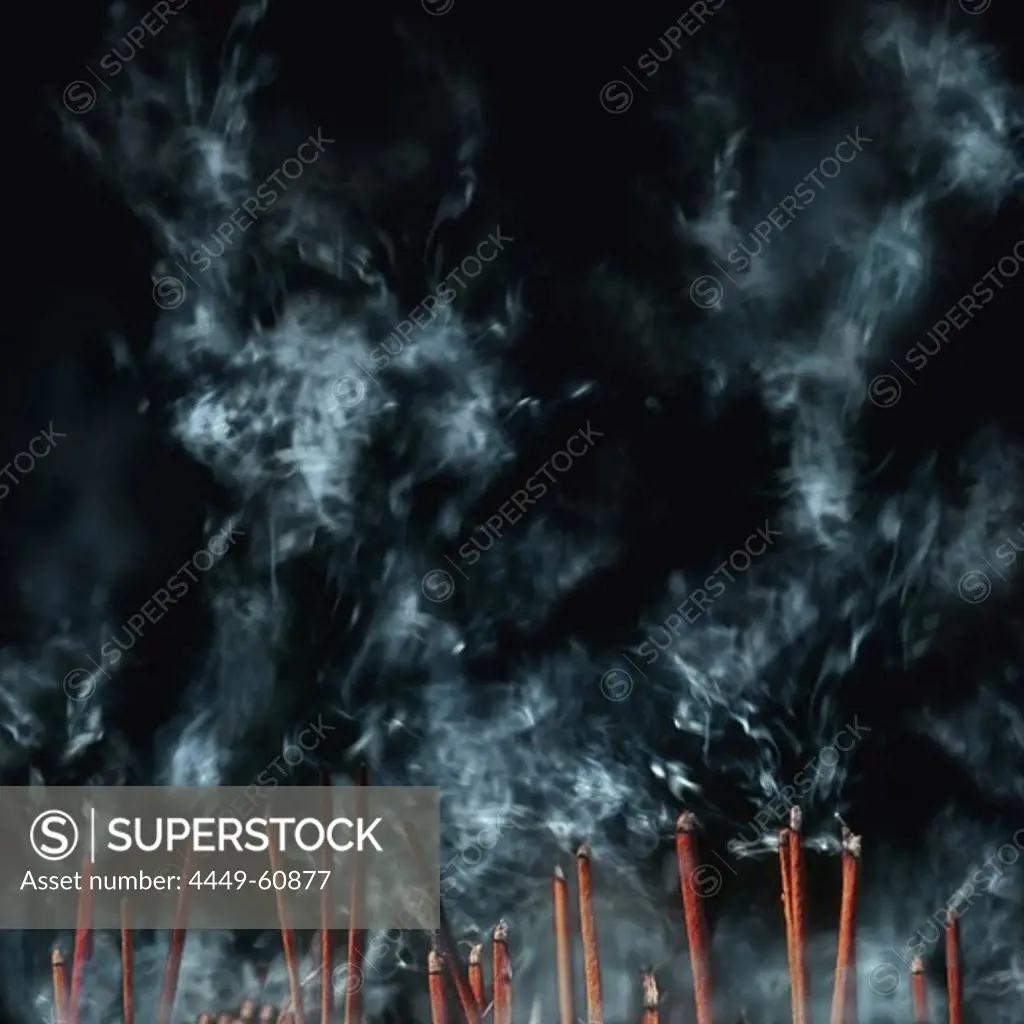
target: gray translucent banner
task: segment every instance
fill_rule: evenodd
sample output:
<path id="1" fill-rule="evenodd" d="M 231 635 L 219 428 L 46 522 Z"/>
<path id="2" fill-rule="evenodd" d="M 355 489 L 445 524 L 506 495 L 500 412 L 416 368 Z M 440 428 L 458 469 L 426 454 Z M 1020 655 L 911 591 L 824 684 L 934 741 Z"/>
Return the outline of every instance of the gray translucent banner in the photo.
<path id="1" fill-rule="evenodd" d="M 330 928 L 435 929 L 439 926 L 440 826 L 439 790 L 427 788 L 343 787 L 246 787 L 0 787 L 0 929 L 74 929 L 82 898 L 90 904 L 93 929 L 119 928 L 122 901 L 126 901 L 132 929 L 276 929 L 282 924 L 301 929 Z"/>

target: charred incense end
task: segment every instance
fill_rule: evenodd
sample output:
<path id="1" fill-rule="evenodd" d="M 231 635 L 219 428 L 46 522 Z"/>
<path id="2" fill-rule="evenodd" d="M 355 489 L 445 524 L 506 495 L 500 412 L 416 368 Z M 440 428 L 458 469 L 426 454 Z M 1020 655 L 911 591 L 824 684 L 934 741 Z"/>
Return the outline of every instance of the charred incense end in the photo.
<path id="1" fill-rule="evenodd" d="M 789 821 L 789 826 L 792 831 L 799 833 L 802 828 L 802 810 L 797 806 L 795 806 L 790 809 Z"/>
<path id="2" fill-rule="evenodd" d="M 579 845 L 576 851 L 576 858 L 582 860 L 590 860 L 590 850 L 588 844 L 584 842 Z"/>
<path id="3" fill-rule="evenodd" d="M 261 1024 L 272 1024 L 276 1018 L 276 1011 L 274 1007 L 268 1004 L 263 1006 L 260 1010 L 258 1019 Z"/>
<path id="4" fill-rule="evenodd" d="M 242 1000 L 239 1008 L 238 1017 L 243 1024 L 249 1024 L 256 1019 L 256 1005 L 254 1000 L 247 998 Z"/>
<path id="5" fill-rule="evenodd" d="M 468 960 L 469 983 L 479 1011 L 483 1012 L 485 1008 L 485 996 L 481 945 L 473 945 L 470 950 Z"/>
<path id="6" fill-rule="evenodd" d="M 233 1020 L 231 1013 L 224 1013 L 218 1014 L 217 1020 L 217 1024 L 232 1024 Z"/>
<path id="7" fill-rule="evenodd" d="M 435 950 L 431 950 L 428 954 L 428 973 L 432 975 L 442 974 L 443 969 L 443 963 L 440 954 Z"/>
<path id="8" fill-rule="evenodd" d="M 642 1006 L 645 1011 L 657 1010 L 659 1001 L 659 995 L 657 981 L 654 973 L 652 969 L 646 967 L 641 973 Z"/>
<path id="9" fill-rule="evenodd" d="M 854 834 L 844 826 L 842 836 L 842 844 L 844 852 L 859 859 L 862 854 L 862 837 Z"/>
<path id="10" fill-rule="evenodd" d="M 66 971 L 66 958 L 61 948 L 55 948 L 52 952 L 51 957 L 53 992 L 53 1004 L 55 1024 L 68 1024 L 68 983 Z"/>
<path id="11" fill-rule="evenodd" d="M 911 963 L 910 968 L 911 974 L 922 974 L 924 971 L 924 963 L 922 958 L 916 956 Z"/>
<path id="12" fill-rule="evenodd" d="M 697 820 L 695 814 L 689 811 L 683 811 L 677 819 L 676 828 L 677 833 L 691 833 L 697 830 Z"/>
<path id="13" fill-rule="evenodd" d="M 196 1024 L 213 1024 L 214 1018 L 211 1013 L 203 1012 L 197 1015 Z"/>
<path id="14" fill-rule="evenodd" d="M 508 928 L 507 924 L 504 920 L 500 920 L 493 930 L 492 941 L 498 943 L 506 943 L 508 939 Z"/>
<path id="15" fill-rule="evenodd" d="M 554 869 L 553 874 L 554 879 L 558 881 L 565 882 L 566 878 L 565 874 L 563 870 L 560 866 L 556 865 Z"/>

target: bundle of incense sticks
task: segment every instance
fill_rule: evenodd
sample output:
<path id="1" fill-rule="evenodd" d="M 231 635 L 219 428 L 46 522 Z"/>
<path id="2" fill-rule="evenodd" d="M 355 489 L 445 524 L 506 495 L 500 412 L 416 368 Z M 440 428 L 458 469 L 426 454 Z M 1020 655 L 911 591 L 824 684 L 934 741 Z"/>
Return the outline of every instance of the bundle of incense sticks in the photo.
<path id="1" fill-rule="evenodd" d="M 513 982 L 507 925 L 500 921 L 491 934 L 491 995 L 488 1001 L 482 945 L 473 946 L 466 972 L 442 910 L 442 928 L 437 932 L 427 962 L 431 1024 L 481 1024 L 513 1024 Z M 689 951 L 696 1024 L 714 1024 L 715 1003 L 711 983 L 711 944 L 699 882 L 698 822 L 688 811 L 677 820 L 676 845 L 684 925 Z M 794 1024 L 810 1024 L 806 947 L 806 896 L 800 814 L 797 810 L 779 836 L 783 914 L 790 975 Z M 855 915 L 862 840 L 844 826 L 838 940 L 830 1024 L 858 1024 Z M 577 899 L 587 1024 L 605 1024 L 590 848 L 583 844 L 576 852 Z M 91 902 L 84 887 L 80 900 L 70 982 L 64 950 L 55 949 L 52 954 L 54 1024 L 77 1024 L 86 979 L 92 926 Z M 295 941 L 281 900 L 278 910 L 291 999 L 281 1008 L 247 998 L 229 1012 L 199 1014 L 201 1024 L 305 1024 Z M 564 870 L 556 866 L 552 880 L 558 1024 L 577 1024 L 568 884 Z M 187 931 L 187 900 L 184 892 L 178 904 L 157 1013 L 159 1024 L 179 1024 L 173 1013 Z M 948 1024 L 964 1024 L 958 921 L 952 912 L 947 918 L 945 960 L 948 996 Z M 132 1024 L 136 1014 L 130 906 L 121 902 L 122 1023 Z M 319 938 L 321 996 L 319 1024 L 333 1022 L 332 941 L 325 906 Z M 636 1017 L 644 1024 L 659 1024 L 661 997 L 654 971 L 646 968 L 639 979 Z M 909 1019 L 921 1024 L 926 1020 L 924 961 L 916 959 L 911 968 Z M 362 933 L 348 940 L 345 963 L 349 980 L 361 977 Z M 340 1022 L 364 1024 L 362 999 L 346 999 Z M 359 892 L 353 892 L 353 906 L 359 906 Z"/>

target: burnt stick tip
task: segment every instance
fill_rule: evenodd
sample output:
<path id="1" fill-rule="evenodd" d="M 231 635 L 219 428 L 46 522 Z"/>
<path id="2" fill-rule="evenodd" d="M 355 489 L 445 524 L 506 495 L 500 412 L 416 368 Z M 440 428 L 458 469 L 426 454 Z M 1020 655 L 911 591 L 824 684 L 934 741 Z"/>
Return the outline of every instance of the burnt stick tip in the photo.
<path id="1" fill-rule="evenodd" d="M 493 931 L 492 941 L 503 943 L 507 942 L 508 936 L 508 925 L 503 919 L 498 922 Z"/>
<path id="2" fill-rule="evenodd" d="M 922 957 L 915 957 L 911 963 L 910 970 L 912 974 L 920 974 L 924 972 L 924 963 Z"/>
<path id="3" fill-rule="evenodd" d="M 472 966 L 480 965 L 482 961 L 482 945 L 474 945 L 469 952 L 468 964 Z"/>
<path id="4" fill-rule="evenodd" d="M 679 816 L 676 823 L 676 831 L 684 833 L 694 832 L 697 827 L 697 821 L 696 816 L 693 812 L 687 811 L 683 811 Z"/>
<path id="5" fill-rule="evenodd" d="M 797 806 L 795 806 L 790 809 L 789 819 L 790 823 L 790 829 L 795 832 L 801 831 L 803 817 L 801 809 Z"/>
<path id="6" fill-rule="evenodd" d="M 657 1010 L 659 1003 L 659 995 L 657 982 L 653 969 L 647 968 L 641 972 L 642 1005 L 644 1010 Z"/>

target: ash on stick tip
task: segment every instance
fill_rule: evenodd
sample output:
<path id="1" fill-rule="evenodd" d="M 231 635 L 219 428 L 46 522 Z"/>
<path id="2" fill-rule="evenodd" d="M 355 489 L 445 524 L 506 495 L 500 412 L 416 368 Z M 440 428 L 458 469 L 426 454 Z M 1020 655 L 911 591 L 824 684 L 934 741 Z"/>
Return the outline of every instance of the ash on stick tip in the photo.
<path id="1" fill-rule="evenodd" d="M 498 922 L 493 931 L 492 941 L 504 943 L 507 942 L 508 934 L 508 925 L 503 919 Z"/>
<path id="2" fill-rule="evenodd" d="M 429 974 L 436 975 L 442 973 L 442 962 L 441 957 L 436 950 L 432 950 L 428 953 L 427 964 Z"/>
<path id="3" fill-rule="evenodd" d="M 947 926 L 955 925 L 958 919 L 958 912 L 953 908 L 948 908 L 946 914 L 946 922 Z"/>
<path id="4" fill-rule="evenodd" d="M 913 974 L 922 974 L 924 971 L 924 963 L 922 957 L 915 957 L 911 963 L 910 968 L 910 972 Z"/>
<path id="5" fill-rule="evenodd" d="M 264 1005 L 261 1009 L 259 1015 L 259 1020 L 260 1024 L 270 1024 L 275 1021 L 276 1015 L 275 1008 L 271 1005 Z"/>
<path id="6" fill-rule="evenodd" d="M 797 806 L 795 806 L 790 809 L 789 820 L 791 831 L 798 832 L 802 830 L 802 810 Z"/>
<path id="7" fill-rule="evenodd" d="M 468 961 L 470 966 L 480 965 L 482 961 L 482 945 L 475 945 L 470 949 Z"/>
<path id="8" fill-rule="evenodd" d="M 590 859 L 590 850 L 587 843 L 583 842 L 577 847 L 576 856 L 579 859 Z"/>
<path id="9" fill-rule="evenodd" d="M 198 1015 L 197 1020 L 197 1024 L 213 1024 L 214 1019 L 212 1014 L 204 1012 Z"/>
<path id="10" fill-rule="evenodd" d="M 560 865 L 556 865 L 554 869 L 553 874 L 554 879 L 564 882 L 565 880 L 565 875 L 563 870 Z"/>
<path id="11" fill-rule="evenodd" d="M 63 951 L 59 948 L 55 948 L 51 954 L 51 964 L 54 966 L 63 966 L 65 963 L 65 957 Z"/>
<path id="12" fill-rule="evenodd" d="M 657 981 L 654 973 L 651 968 L 645 968 L 641 973 L 641 981 L 642 1003 L 644 1010 L 657 1010 L 659 1002 L 659 995 Z"/>
<path id="13" fill-rule="evenodd" d="M 854 834 L 849 829 L 844 827 L 843 831 L 842 840 L 843 850 L 853 856 L 859 858 L 862 852 L 862 837 Z"/>
<path id="14" fill-rule="evenodd" d="M 689 811 L 684 811 L 678 816 L 676 824 L 676 831 L 680 833 L 690 833 L 695 831 L 697 826 L 697 820 L 695 814 Z"/>

